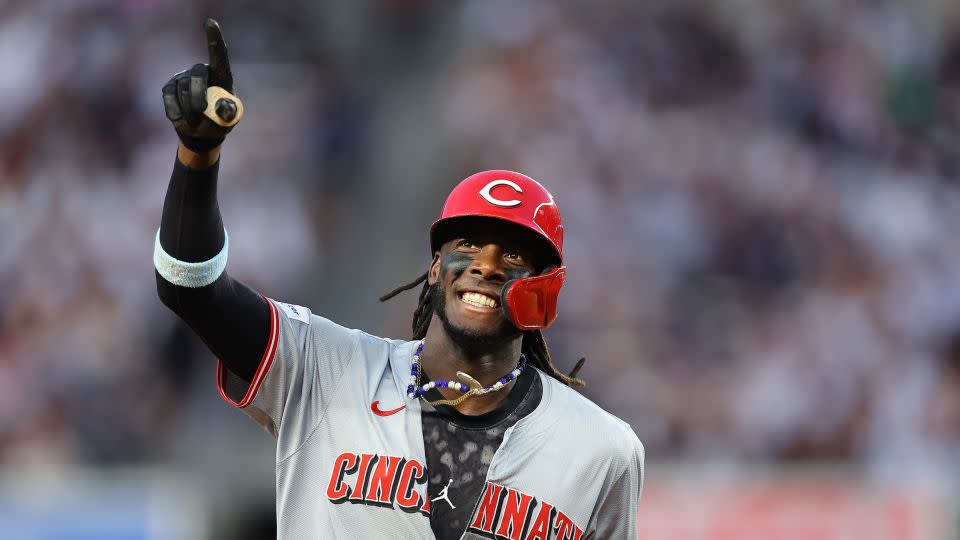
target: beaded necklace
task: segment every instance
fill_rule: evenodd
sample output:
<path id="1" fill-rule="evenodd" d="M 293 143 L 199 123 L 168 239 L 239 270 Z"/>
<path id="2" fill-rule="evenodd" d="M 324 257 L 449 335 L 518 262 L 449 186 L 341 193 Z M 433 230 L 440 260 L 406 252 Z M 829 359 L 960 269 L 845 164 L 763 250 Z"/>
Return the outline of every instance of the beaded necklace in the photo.
<path id="1" fill-rule="evenodd" d="M 419 344 L 412 358 L 412 363 L 410 381 L 407 388 L 407 395 L 411 400 L 421 397 L 429 390 L 433 388 L 450 388 L 463 393 L 460 397 L 453 400 L 439 400 L 431 402 L 427 401 L 431 406 L 444 405 L 456 406 L 471 396 L 485 394 L 498 391 L 521 374 L 527 362 L 525 355 L 521 354 L 519 362 L 516 368 L 492 385 L 485 387 L 469 375 L 461 371 L 456 372 L 461 382 L 442 380 L 430 381 L 420 386 L 420 378 L 421 374 L 420 361 L 424 344 L 423 339 Z"/>

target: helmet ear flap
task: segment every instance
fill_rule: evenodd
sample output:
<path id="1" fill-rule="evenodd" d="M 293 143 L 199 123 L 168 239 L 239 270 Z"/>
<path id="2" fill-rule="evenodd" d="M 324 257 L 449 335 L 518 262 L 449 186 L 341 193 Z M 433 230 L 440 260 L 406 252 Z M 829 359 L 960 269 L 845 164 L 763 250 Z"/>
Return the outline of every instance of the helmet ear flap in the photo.
<path id="1" fill-rule="evenodd" d="M 513 285 L 525 278 L 518 278 L 507 281 L 501 289 L 500 300 L 500 304 L 506 312 L 508 319 L 513 320 L 513 316 L 511 315 L 508 302 L 509 292 Z M 547 266 L 540 272 L 536 275 L 544 275 L 550 273 L 559 267 L 552 264 Z"/>
<path id="2" fill-rule="evenodd" d="M 539 275 L 511 280 L 504 285 L 501 291 L 501 304 L 508 319 L 520 330 L 536 330 L 549 327 L 557 317 L 557 301 L 560 289 L 564 283 L 566 271 L 565 267 L 549 266 Z"/>

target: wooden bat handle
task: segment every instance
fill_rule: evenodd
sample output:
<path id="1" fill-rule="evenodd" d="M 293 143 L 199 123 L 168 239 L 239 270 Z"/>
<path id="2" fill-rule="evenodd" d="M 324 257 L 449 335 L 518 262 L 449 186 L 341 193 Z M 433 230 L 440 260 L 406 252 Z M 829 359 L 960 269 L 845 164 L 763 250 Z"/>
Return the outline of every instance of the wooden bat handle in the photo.
<path id="1" fill-rule="evenodd" d="M 236 96 L 230 93 L 221 87 L 215 86 L 209 86 L 206 95 L 208 104 L 203 114 L 213 122 L 221 127 L 230 128 L 236 125 L 241 119 L 243 115 L 244 109 L 242 101 Z"/>

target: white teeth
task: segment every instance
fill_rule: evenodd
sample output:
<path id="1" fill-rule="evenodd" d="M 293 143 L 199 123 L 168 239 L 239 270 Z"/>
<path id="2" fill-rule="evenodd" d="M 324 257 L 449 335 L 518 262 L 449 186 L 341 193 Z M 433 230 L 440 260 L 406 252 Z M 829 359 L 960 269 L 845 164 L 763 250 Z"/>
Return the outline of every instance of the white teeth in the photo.
<path id="1" fill-rule="evenodd" d="M 497 307 L 497 301 L 489 296 L 474 292 L 464 292 L 461 297 L 464 302 L 480 307 Z"/>

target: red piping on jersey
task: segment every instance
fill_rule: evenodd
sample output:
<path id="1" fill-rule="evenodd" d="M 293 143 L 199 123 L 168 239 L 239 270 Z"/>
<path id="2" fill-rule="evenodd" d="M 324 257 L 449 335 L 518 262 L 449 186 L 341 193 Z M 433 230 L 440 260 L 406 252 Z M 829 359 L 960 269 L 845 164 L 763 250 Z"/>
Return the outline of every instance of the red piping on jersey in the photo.
<path id="1" fill-rule="evenodd" d="M 229 404 L 239 408 L 245 408 L 253 401 L 274 359 L 279 336 L 279 319 L 275 305 L 267 298 L 263 296 L 270 309 L 270 335 L 256 372 L 243 398 L 238 402 L 233 401 L 224 390 L 226 371 L 218 357 L 216 374 L 218 391 L 221 397 Z"/>

